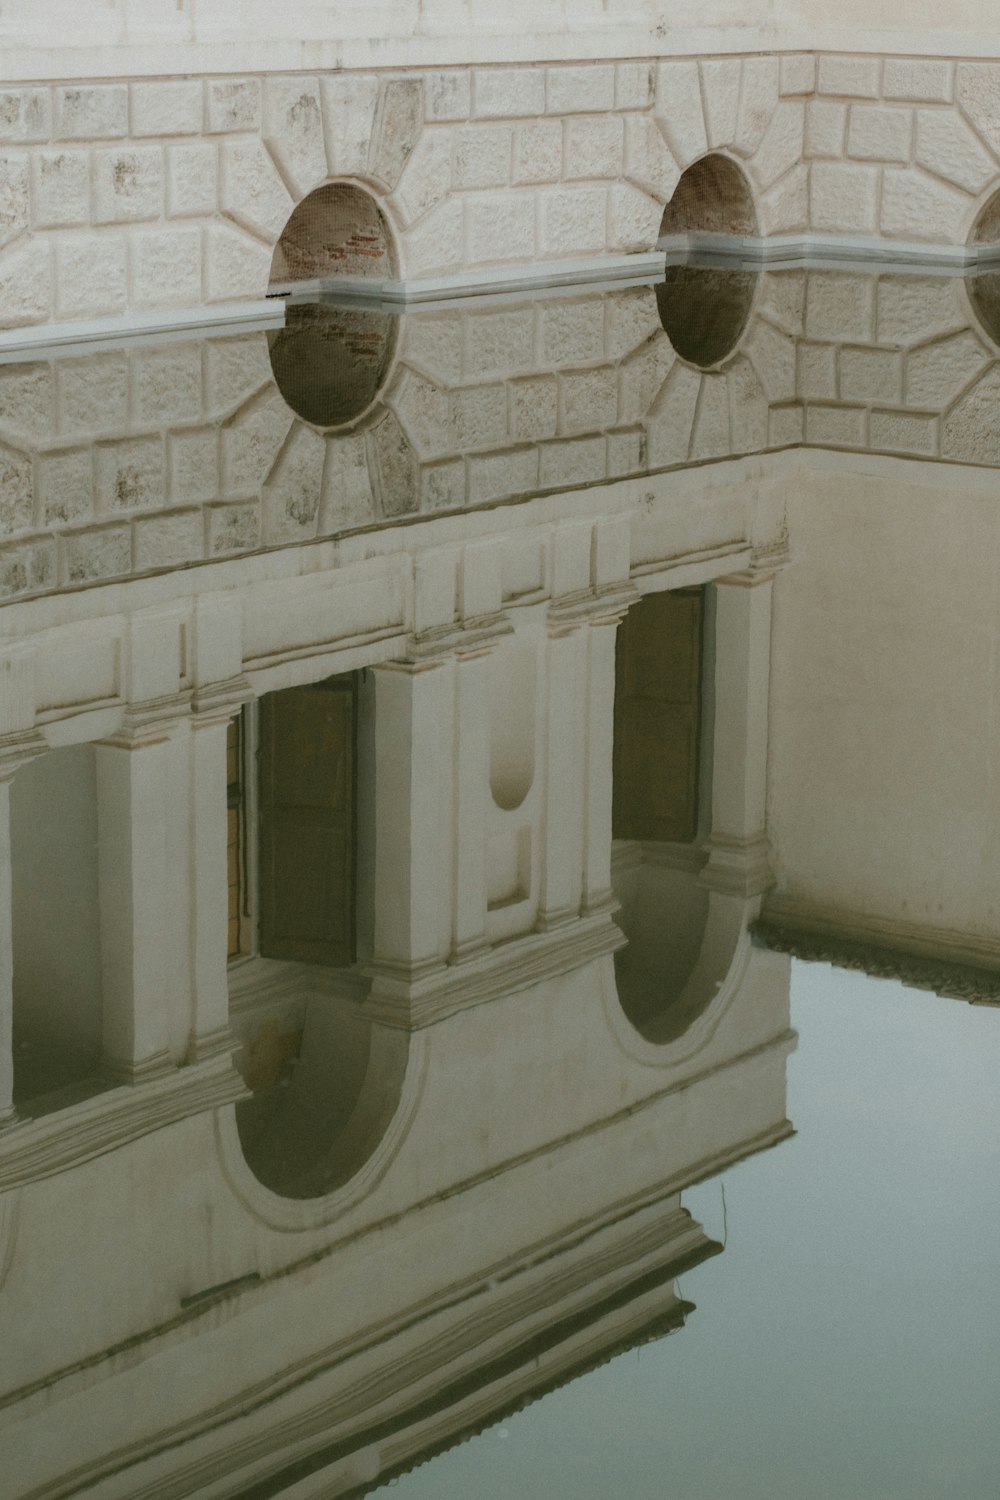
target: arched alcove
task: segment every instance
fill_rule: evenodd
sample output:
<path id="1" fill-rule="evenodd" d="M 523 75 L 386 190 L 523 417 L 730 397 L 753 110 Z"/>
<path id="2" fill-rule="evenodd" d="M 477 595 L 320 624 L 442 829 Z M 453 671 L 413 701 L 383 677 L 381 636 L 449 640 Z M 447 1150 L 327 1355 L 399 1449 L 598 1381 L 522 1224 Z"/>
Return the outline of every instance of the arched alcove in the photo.
<path id="1" fill-rule="evenodd" d="M 329 182 L 310 193 L 296 206 L 274 249 L 270 279 L 272 291 L 299 282 L 324 281 L 332 278 L 374 280 L 385 279 L 395 274 L 397 259 L 387 221 L 374 195 L 356 183 Z"/>
<path id="2" fill-rule="evenodd" d="M 730 158 L 718 153 L 713 153 L 696 161 L 683 172 L 671 199 L 664 211 L 660 232 L 661 243 L 682 236 L 724 236 L 749 237 L 758 234 L 758 219 L 749 182 L 740 167 Z"/>
<path id="3" fill-rule="evenodd" d="M 966 289 L 973 314 L 992 343 L 1000 346 L 1000 265 L 988 263 L 988 268 L 971 272 L 966 279 Z M 1000 189 L 988 199 L 979 212 L 969 239 L 969 246 L 981 251 L 988 246 L 1000 258 Z"/>

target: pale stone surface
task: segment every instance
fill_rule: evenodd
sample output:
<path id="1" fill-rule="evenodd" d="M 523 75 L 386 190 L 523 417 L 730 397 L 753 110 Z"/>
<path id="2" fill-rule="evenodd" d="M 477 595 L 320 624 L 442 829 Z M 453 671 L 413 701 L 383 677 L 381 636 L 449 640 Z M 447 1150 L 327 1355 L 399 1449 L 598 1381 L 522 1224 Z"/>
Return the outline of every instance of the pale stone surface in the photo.
<path id="1" fill-rule="evenodd" d="M 260 81 L 255 78 L 228 78 L 209 80 L 207 85 L 206 106 L 207 130 L 211 133 L 220 133 L 252 131 L 260 128 L 262 118 L 261 89 Z"/>
<path id="2" fill-rule="evenodd" d="M 225 142 L 222 153 L 221 205 L 224 211 L 238 223 L 272 243 L 276 241 L 292 213 L 294 204 L 268 152 L 259 140 Z"/>
<path id="3" fill-rule="evenodd" d="M 409 316 L 403 322 L 401 345 L 401 357 L 424 373 L 430 380 L 447 385 L 457 383 L 462 374 L 462 321 L 456 312 Z"/>
<path id="4" fill-rule="evenodd" d="M 130 88 L 130 133 L 134 136 L 166 136 L 196 134 L 202 132 L 204 108 L 202 82 L 197 79 L 171 81 L 141 82 L 133 83 Z"/>
<path id="5" fill-rule="evenodd" d="M 132 550 L 131 541 L 131 528 L 127 525 L 118 524 L 88 531 L 67 535 L 61 544 L 64 577 L 69 585 L 82 583 L 105 577 L 121 576 L 131 571 Z"/>
<path id="6" fill-rule="evenodd" d="M 665 467 L 685 462 L 688 456 L 691 436 L 702 380 L 700 373 L 677 361 L 654 404 L 646 424 L 648 457 L 651 467 Z"/>
<path id="7" fill-rule="evenodd" d="M 756 311 L 785 332 L 797 336 L 803 334 L 807 280 L 805 270 L 797 269 L 762 274 Z"/>
<path id="8" fill-rule="evenodd" d="M 429 130 L 424 132 L 408 161 L 394 195 L 394 201 L 406 221 L 412 223 L 448 196 L 452 183 L 452 145 L 448 132 Z"/>
<path id="9" fill-rule="evenodd" d="M 627 62 L 618 64 L 616 68 L 615 107 L 621 110 L 647 109 L 653 104 L 655 93 L 655 74 L 654 65 L 650 62 Z"/>
<path id="10" fill-rule="evenodd" d="M 56 377 L 58 409 L 58 430 L 62 437 L 89 437 L 94 434 L 127 430 L 129 399 L 129 367 L 127 354 L 118 350 L 57 362 Z"/>
<path id="11" fill-rule="evenodd" d="M 51 251 L 47 247 L 33 245 L 13 249 L 0 259 L 0 327 L 15 327 L 38 322 L 51 315 L 53 299 L 53 276 Z"/>
<path id="12" fill-rule="evenodd" d="M 591 254 L 604 250 L 606 243 L 607 196 L 605 188 L 560 188 L 545 195 L 541 204 L 540 249 L 544 256 L 554 257 Z"/>
<path id="13" fill-rule="evenodd" d="M 625 173 L 635 184 L 663 204 L 667 203 L 673 195 L 680 177 L 680 170 L 655 119 L 645 114 L 627 115 L 625 123 Z"/>
<path id="14" fill-rule="evenodd" d="M 956 76 L 956 100 L 981 136 L 996 154 L 1000 154 L 1000 64 L 990 63 L 963 63 L 958 66 Z"/>
<path id="15" fill-rule="evenodd" d="M 873 411 L 870 416 L 869 431 L 869 443 L 872 448 L 930 456 L 936 454 L 938 446 L 938 419 L 934 416 L 882 411 Z"/>
<path id="16" fill-rule="evenodd" d="M 916 112 L 916 163 L 939 176 L 950 180 L 970 193 L 978 194 L 992 181 L 1000 176 L 1000 168 L 967 124 L 955 113 L 938 109 L 921 109 Z"/>
<path id="17" fill-rule="evenodd" d="M 785 54 L 780 59 L 780 91 L 783 96 L 796 95 L 807 95 L 813 93 L 816 86 L 817 64 L 816 57 L 808 52 L 800 54 Z"/>
<path id="18" fill-rule="evenodd" d="M 730 431 L 729 391 L 727 377 L 722 374 L 706 374 L 703 380 L 691 437 L 690 458 L 695 462 L 728 456 L 732 447 Z"/>
<path id="19" fill-rule="evenodd" d="M 611 185 L 608 204 L 608 249 L 631 253 L 651 251 L 655 249 L 661 228 L 663 205 L 628 183 Z"/>
<path id="20" fill-rule="evenodd" d="M 807 229 L 809 221 L 809 168 L 803 162 L 788 172 L 763 195 L 758 206 L 759 219 L 761 232 L 765 234 L 785 234 Z"/>
<path id="21" fill-rule="evenodd" d="M 895 162 L 906 162 L 910 159 L 913 130 L 913 112 L 903 107 L 876 105 L 853 105 L 850 110 L 847 150 L 850 156 L 865 160 Z"/>
<path id="22" fill-rule="evenodd" d="M 453 392 L 448 399 L 449 419 L 448 431 L 453 440 L 443 445 L 449 452 L 465 453 L 477 449 L 498 447 L 506 441 L 508 433 L 506 388 L 501 384 L 470 387 Z"/>
<path id="23" fill-rule="evenodd" d="M 836 400 L 837 395 L 837 348 L 831 344 L 814 344 L 802 342 L 797 345 L 797 390 L 800 397 L 812 401 Z"/>
<path id="24" fill-rule="evenodd" d="M 87 224 L 90 218 L 90 172 L 89 155 L 86 150 L 67 148 L 35 152 L 31 158 L 31 185 L 35 227 L 48 228 Z"/>
<path id="25" fill-rule="evenodd" d="M 263 484 L 285 439 L 293 420 L 292 414 L 274 387 L 269 387 L 240 410 L 222 429 L 223 484 L 226 495 L 255 494 Z"/>
<path id="26" fill-rule="evenodd" d="M 615 100 L 615 73 L 612 65 L 592 64 L 580 67 L 549 68 L 546 72 L 546 107 L 549 114 L 600 113 L 613 109 Z"/>
<path id="27" fill-rule="evenodd" d="M 618 117 L 590 117 L 583 116 L 567 120 L 565 128 L 564 172 L 567 179 L 608 178 L 616 179 L 621 176 L 623 169 L 624 133 L 622 120 Z"/>
<path id="28" fill-rule="evenodd" d="M 653 289 L 648 287 L 633 287 L 608 295 L 606 299 L 606 356 L 609 361 L 618 360 L 653 338 L 662 338 L 662 327 Z"/>
<path id="29" fill-rule="evenodd" d="M 534 314 L 530 305 L 512 308 L 502 307 L 464 316 L 461 323 L 461 334 L 464 342 L 462 366 L 465 376 L 470 379 L 494 379 L 535 370 L 534 343 Z"/>
<path id="30" fill-rule="evenodd" d="M 117 233 L 71 235 L 56 244 L 56 293 L 55 306 L 57 315 L 72 318 L 121 312 L 126 307 L 128 298 L 127 271 L 127 243 L 124 235 Z"/>
<path id="31" fill-rule="evenodd" d="M 94 492 L 92 449 L 88 446 L 59 451 L 39 456 L 36 460 L 37 487 L 41 523 L 46 526 L 59 526 L 90 518 L 93 512 Z"/>
<path id="32" fill-rule="evenodd" d="M 542 489 L 561 488 L 603 481 L 607 475 L 607 452 L 604 437 L 589 436 L 543 444 L 539 450 L 539 485 Z"/>
<path id="33" fill-rule="evenodd" d="M 762 141 L 778 102 L 779 92 L 779 65 L 777 57 L 750 57 L 744 62 L 737 131 L 735 142 L 737 149 L 747 156 L 753 156 Z"/>
<path id="34" fill-rule="evenodd" d="M 0 246 L 7 244 L 27 229 L 30 215 L 29 207 L 30 201 L 28 159 L 25 154 L 0 153 Z"/>
<path id="35" fill-rule="evenodd" d="M 967 234 L 970 200 L 964 193 L 917 170 L 886 169 L 883 176 L 881 207 L 881 229 L 884 234 L 896 237 L 942 243 L 962 243 Z"/>
<path id="36" fill-rule="evenodd" d="M 770 400 L 775 401 L 789 400 L 796 396 L 796 352 L 793 340 L 762 319 L 752 324 L 742 350 L 751 362 Z"/>
<path id="37" fill-rule="evenodd" d="M 316 535 L 323 483 L 323 474 L 327 444 L 324 438 L 300 422 L 296 422 L 281 451 L 264 487 L 262 498 L 264 540 L 273 544 Z"/>
<path id="38" fill-rule="evenodd" d="M 459 189 L 480 189 L 507 186 L 511 176 L 512 144 L 513 132 L 511 126 L 501 125 L 473 126 L 454 133 L 454 186 Z"/>
<path id="39" fill-rule="evenodd" d="M 375 479 L 376 499 L 383 515 L 388 516 L 407 513 L 416 509 L 418 502 L 417 466 L 405 435 L 393 415 L 389 413 L 367 437 L 371 469 Z"/>
<path id="40" fill-rule="evenodd" d="M 32 466 L 30 456 L 0 444 L 0 536 L 7 537 L 22 531 L 30 530 L 34 524 L 34 490 L 32 476 Z"/>
<path id="41" fill-rule="evenodd" d="M 168 216 L 179 217 L 209 216 L 214 213 L 218 204 L 218 150 L 212 143 L 190 143 L 170 146 L 166 149 L 166 211 Z"/>
<path id="42" fill-rule="evenodd" d="M 264 90 L 264 138 L 272 154 L 282 169 L 285 180 L 301 199 L 326 179 L 328 171 L 319 81 L 314 77 L 265 79 Z"/>
<path id="43" fill-rule="evenodd" d="M 23 593 L 36 592 L 52 586 L 56 580 L 56 546 L 53 539 L 0 548 L 0 596 L 11 598 Z"/>
<path id="44" fill-rule="evenodd" d="M 761 451 L 767 446 L 769 434 L 768 426 L 769 406 L 767 396 L 750 361 L 740 354 L 727 371 L 731 414 L 731 440 L 734 453 L 751 453 Z"/>
<path id="45" fill-rule="evenodd" d="M 879 343 L 903 346 L 912 345 L 962 328 L 967 320 L 959 304 L 957 284 L 950 278 L 899 276 L 879 277 L 877 293 L 877 338 Z"/>
<path id="46" fill-rule="evenodd" d="M 161 149 L 157 146 L 128 147 L 93 152 L 93 192 L 94 222 L 98 224 L 148 220 L 159 217 L 163 210 L 163 161 Z"/>
<path id="47" fill-rule="evenodd" d="M 737 136 L 742 65 L 738 58 L 704 60 L 700 65 L 701 69 L 706 134 L 708 147 L 715 148 L 731 144 Z"/>
<path id="48" fill-rule="evenodd" d="M 883 94 L 886 99 L 897 99 L 918 102 L 948 102 L 952 99 L 954 66 L 946 59 L 888 58 L 884 62 L 883 81 Z"/>
<path id="49" fill-rule="evenodd" d="M 818 59 L 817 90 L 821 94 L 877 98 L 880 92 L 881 60 L 875 57 L 822 55 Z"/>
<path id="50" fill-rule="evenodd" d="M 468 500 L 469 505 L 488 504 L 504 498 L 520 497 L 532 493 L 539 488 L 539 452 L 533 446 L 517 449 L 509 449 L 499 454 L 476 455 L 469 459 L 467 468 Z"/>
<path id="51" fill-rule="evenodd" d="M 676 360 L 676 355 L 666 336 L 662 334 L 652 339 L 625 362 L 620 368 L 620 393 L 619 400 L 621 421 L 626 424 L 642 421 L 648 414 Z"/>
<path id="52" fill-rule="evenodd" d="M 211 501 L 216 498 L 220 491 L 219 436 L 216 427 L 204 427 L 169 433 L 167 439 L 167 461 L 169 496 L 174 504 Z"/>
<path id="53" fill-rule="evenodd" d="M 801 160 L 803 151 L 805 113 L 803 103 L 789 100 L 778 103 L 756 152 L 749 162 L 750 169 L 759 187 L 766 189 Z"/>
<path id="54" fill-rule="evenodd" d="M 465 69 L 454 69 L 425 75 L 425 119 L 430 122 L 449 122 L 467 119 L 471 112 L 472 100 L 471 70 Z"/>
<path id="55" fill-rule="evenodd" d="M 771 406 L 769 415 L 768 442 L 770 448 L 782 448 L 801 445 L 804 441 L 804 408 L 800 403 Z"/>
<path id="56" fill-rule="evenodd" d="M 525 116 L 534 117 L 545 113 L 545 76 L 543 70 L 528 68 L 479 68 L 473 74 L 473 115 L 482 118 L 492 118 Z"/>
<path id="57" fill-rule="evenodd" d="M 265 294 L 269 278 L 271 254 L 267 248 L 236 229 L 222 224 L 212 224 L 205 231 L 206 253 L 205 277 L 206 299 L 209 303 L 260 297 Z"/>
<path id="58" fill-rule="evenodd" d="M 7 144 L 22 144 L 47 141 L 52 133 L 52 104 L 50 91 L 44 88 L 0 89 L 0 142 Z"/>
<path id="59" fill-rule="evenodd" d="M 821 157 L 838 158 L 844 154 L 847 124 L 848 106 L 840 102 L 810 98 L 806 106 L 805 155 L 810 158 Z"/>
<path id="60" fill-rule="evenodd" d="M 899 354 L 888 350 L 865 348 L 842 348 L 840 355 L 840 395 L 843 400 L 854 402 L 879 402 L 897 404 L 902 400 L 902 360 Z"/>
<path id="61" fill-rule="evenodd" d="M 260 542 L 261 524 L 260 501 L 211 507 L 208 512 L 207 527 L 207 547 L 210 555 L 215 556 L 242 552 L 256 548 Z"/>
<path id="62" fill-rule="evenodd" d="M 990 359 L 973 332 L 964 332 L 913 351 L 909 356 L 906 365 L 906 400 L 909 405 L 941 410 L 948 406 L 983 372 Z"/>
<path id="63" fill-rule="evenodd" d="M 158 435 L 97 444 L 95 451 L 95 487 L 98 509 L 105 513 L 126 510 L 150 510 L 164 506 L 166 490 L 163 440 Z"/>
<path id="64" fill-rule="evenodd" d="M 673 61 L 659 64 L 657 68 L 655 113 L 675 158 L 682 169 L 707 152 L 707 141 L 698 68 L 695 62 Z"/>
<path id="65" fill-rule="evenodd" d="M 56 89 L 56 108 L 55 133 L 59 139 L 98 139 L 125 136 L 128 131 L 128 89 L 123 85 L 70 85 Z"/>
<path id="66" fill-rule="evenodd" d="M 840 343 L 846 342 L 871 343 L 874 323 L 875 284 L 870 276 L 845 272 L 825 272 L 811 275 L 808 282 L 805 333 L 811 339 Z"/>
<path id="67" fill-rule="evenodd" d="M 199 343 L 171 343 L 137 350 L 132 359 L 132 404 L 135 417 L 140 425 L 148 426 L 171 422 L 197 421 L 201 415 L 202 358 Z"/>
<path id="68" fill-rule="evenodd" d="M 320 517 L 320 531 L 327 535 L 347 526 L 365 524 L 375 518 L 375 508 L 367 445 L 363 432 L 328 439 Z M 464 485 L 464 466 L 460 460 L 458 466 L 462 472 Z"/>
<path id="69" fill-rule="evenodd" d="M 396 386 L 388 402 L 402 426 L 418 457 L 425 458 L 452 451 L 455 442 L 448 394 L 407 369 Z"/>
<path id="70" fill-rule="evenodd" d="M 405 271 L 411 275 L 441 273 L 460 270 L 464 263 L 464 204 L 461 197 L 456 195 L 445 200 L 427 214 L 408 235 L 402 249 Z"/>
<path id="71" fill-rule="evenodd" d="M 135 307 L 152 307 L 172 304 L 176 306 L 195 306 L 202 301 L 202 257 L 200 228 L 177 227 L 140 231 L 131 239 L 132 285 L 132 302 Z"/>
<path id="72" fill-rule="evenodd" d="M 359 175 L 366 172 L 378 94 L 378 81 L 375 75 L 346 75 L 321 78 L 321 95 L 329 172 L 335 176 Z"/>
<path id="73" fill-rule="evenodd" d="M 230 413 L 272 379 L 266 339 L 263 334 L 254 333 L 209 340 L 204 348 L 204 382 L 206 415 L 219 417 Z"/>
<path id="74" fill-rule="evenodd" d="M 877 229 L 879 168 L 828 161 L 815 161 L 811 170 L 810 195 L 810 218 L 813 229 L 839 233 L 872 234 Z"/>
<path id="75" fill-rule="evenodd" d="M 133 526 L 134 570 L 141 571 L 181 566 L 202 559 L 205 549 L 203 516 L 201 511 L 192 510 L 153 517 L 145 517 L 137 520 Z"/>
<path id="76" fill-rule="evenodd" d="M 618 382 L 616 369 L 609 367 L 586 370 L 559 375 L 559 432 L 566 434 L 598 431 L 614 426 L 618 420 Z"/>
<path id="77" fill-rule="evenodd" d="M 645 430 L 640 428 L 623 431 L 619 430 L 607 435 L 607 473 L 609 479 L 619 478 L 640 471 L 645 465 Z"/>
<path id="78" fill-rule="evenodd" d="M 466 471 L 464 462 L 459 459 L 421 467 L 419 478 L 419 508 L 421 512 L 459 509 L 466 504 Z"/>
<path id="79" fill-rule="evenodd" d="M 1000 369 L 994 365 L 946 417 L 942 423 L 941 456 L 967 462 L 994 465 L 1000 464 L 1000 424 L 997 420 L 997 412 L 1000 407 Z"/>
<path id="80" fill-rule="evenodd" d="M 465 202 L 465 242 L 467 263 L 492 263 L 533 258 L 536 249 L 535 202 L 532 195 L 511 193 L 495 197 L 470 197 Z"/>
<path id="81" fill-rule="evenodd" d="M 51 440 L 55 426 L 55 386 L 51 367 L 48 363 L 39 362 L 28 364 L 10 364 L 0 367 L 0 429 L 7 438 L 19 443 L 41 445 Z"/>
<path id="82" fill-rule="evenodd" d="M 514 131 L 513 181 L 517 184 L 545 183 L 558 181 L 562 173 L 562 148 L 563 132 L 561 120 L 544 119 L 517 125 Z"/>
<path id="83" fill-rule="evenodd" d="M 853 408 L 810 403 L 805 406 L 805 436 L 808 443 L 821 446 L 861 448 L 866 444 L 867 414 L 865 408 Z"/>
<path id="84" fill-rule="evenodd" d="M 539 441 L 556 436 L 558 416 L 558 386 L 556 376 L 542 375 L 512 381 L 507 385 L 511 436 L 515 441 L 526 442 Z"/>

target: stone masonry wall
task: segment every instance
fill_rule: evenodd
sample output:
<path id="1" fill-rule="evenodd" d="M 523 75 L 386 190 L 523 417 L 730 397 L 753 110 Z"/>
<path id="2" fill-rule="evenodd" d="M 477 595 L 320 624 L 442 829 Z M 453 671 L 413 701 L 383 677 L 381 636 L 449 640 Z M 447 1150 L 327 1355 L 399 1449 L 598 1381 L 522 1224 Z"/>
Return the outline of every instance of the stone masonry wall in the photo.
<path id="1" fill-rule="evenodd" d="M 0 328 L 259 298 L 266 291 L 274 245 L 298 200 L 332 176 L 367 183 L 382 202 L 398 244 L 401 275 L 414 278 L 652 249 L 681 170 L 711 149 L 729 152 L 748 173 L 765 235 L 814 231 L 951 243 L 966 238 L 978 203 L 1000 176 L 1000 65 L 795 55 L 685 61 L 436 70 L 428 73 L 295 75 L 32 86 L 0 92 Z"/>

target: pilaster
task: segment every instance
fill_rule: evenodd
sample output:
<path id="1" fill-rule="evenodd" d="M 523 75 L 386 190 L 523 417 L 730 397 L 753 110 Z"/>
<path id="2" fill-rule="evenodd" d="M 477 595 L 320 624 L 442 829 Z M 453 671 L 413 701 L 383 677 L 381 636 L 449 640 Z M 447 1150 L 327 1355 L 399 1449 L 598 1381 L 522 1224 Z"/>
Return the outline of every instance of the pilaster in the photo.
<path id="1" fill-rule="evenodd" d="M 28 730 L 0 738 L 0 1130 L 15 1123 L 17 1118 L 13 1102 L 13 1023 L 14 1003 L 13 980 L 13 937 L 12 914 L 13 879 L 10 815 L 10 787 L 17 770 L 48 748 L 42 736 Z"/>

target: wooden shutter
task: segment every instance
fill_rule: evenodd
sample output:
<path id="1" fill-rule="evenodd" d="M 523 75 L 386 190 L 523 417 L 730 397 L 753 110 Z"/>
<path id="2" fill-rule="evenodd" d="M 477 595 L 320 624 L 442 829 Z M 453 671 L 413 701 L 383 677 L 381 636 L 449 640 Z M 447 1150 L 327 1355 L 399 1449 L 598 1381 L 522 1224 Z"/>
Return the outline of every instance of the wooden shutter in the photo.
<path id="1" fill-rule="evenodd" d="M 355 959 L 355 880 L 356 682 L 351 675 L 267 695 L 261 700 L 259 794 L 260 880 L 260 951 L 264 956 L 337 966 L 350 965 Z"/>
<path id="2" fill-rule="evenodd" d="M 648 595 L 630 610 L 618 629 L 615 686 L 613 833 L 616 838 L 691 843 L 697 832 L 702 640 L 704 589 L 692 589 Z"/>

